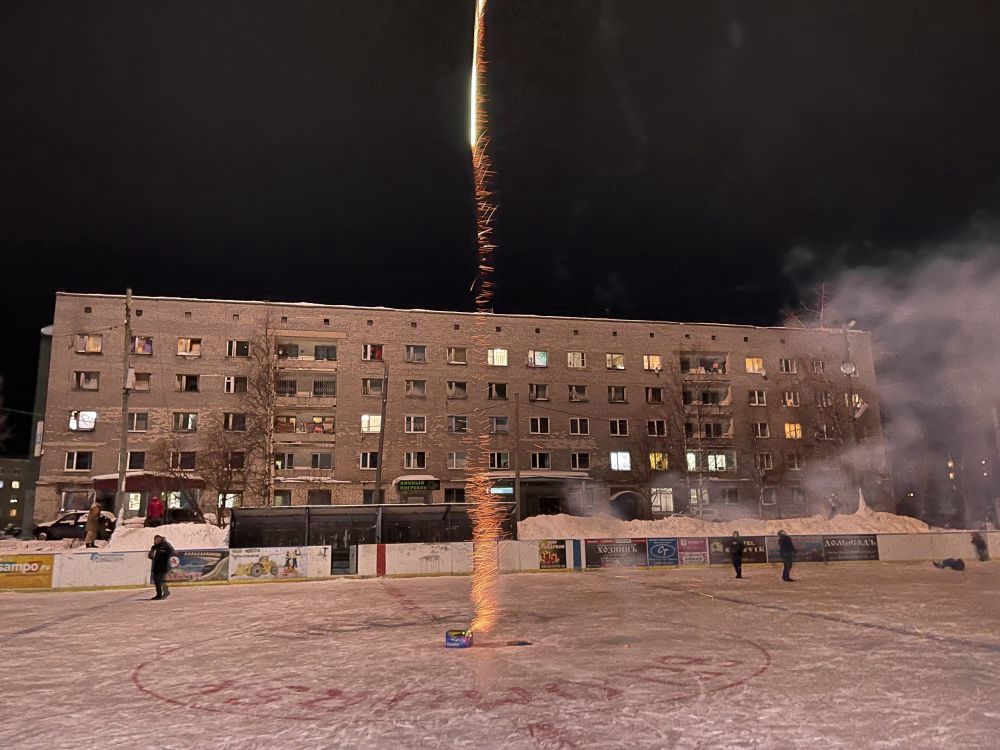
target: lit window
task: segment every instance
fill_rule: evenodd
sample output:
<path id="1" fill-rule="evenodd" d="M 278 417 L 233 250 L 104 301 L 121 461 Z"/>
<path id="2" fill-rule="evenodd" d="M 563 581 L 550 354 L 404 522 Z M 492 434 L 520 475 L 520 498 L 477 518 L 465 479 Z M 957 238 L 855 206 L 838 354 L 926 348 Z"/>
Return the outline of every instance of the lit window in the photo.
<path id="1" fill-rule="evenodd" d="M 10 487 L 15 490 L 20 488 L 20 484 L 19 480 L 12 480 L 11 483 Z M 13 500 L 14 503 L 17 500 Z"/>
<path id="2" fill-rule="evenodd" d="M 492 348 L 487 350 L 487 364 L 493 366 L 508 366 L 508 353 L 506 349 L 500 348 Z"/>
<path id="3" fill-rule="evenodd" d="M 689 450 L 686 454 L 686 464 L 688 472 L 698 471 L 700 467 L 699 457 L 698 453 Z"/>
<path id="4" fill-rule="evenodd" d="M 130 353 L 137 355 L 153 355 L 153 337 L 137 336 L 132 336 L 130 342 Z"/>
<path id="5" fill-rule="evenodd" d="M 99 334 L 78 334 L 76 337 L 76 347 L 75 351 L 78 353 L 91 354 L 99 354 L 102 352 L 103 340 L 103 336 Z"/>
<path id="6" fill-rule="evenodd" d="M 586 354 L 583 352 L 567 352 L 567 368 L 581 369 L 586 367 Z"/>
<path id="7" fill-rule="evenodd" d="M 533 367 L 547 367 L 548 363 L 548 352 L 544 350 L 529 350 L 527 361 L 528 366 Z"/>
<path id="8" fill-rule="evenodd" d="M 713 472 L 723 472 L 735 467 L 731 463 L 725 453 L 708 453 L 706 457 L 706 462 L 708 471 Z"/>
<path id="9" fill-rule="evenodd" d="M 753 374 L 763 374 L 764 370 L 763 359 L 759 357 L 746 357 L 745 362 L 746 372 Z"/>
<path id="10" fill-rule="evenodd" d="M 622 353 L 606 353 L 606 369 L 625 370 L 625 355 Z"/>
<path id="11" fill-rule="evenodd" d="M 198 338 L 178 338 L 177 345 L 177 354 L 181 356 L 200 357 L 202 353 L 202 339 Z"/>
<path id="12" fill-rule="evenodd" d="M 649 460 L 650 468 L 655 471 L 668 471 L 668 458 L 666 453 L 662 452 L 649 452 Z"/>
<path id="13" fill-rule="evenodd" d="M 73 431 L 93 431 L 95 428 L 98 414 L 94 411 L 71 411 L 69 421 L 69 429 Z"/>
<path id="14" fill-rule="evenodd" d="M 662 370 L 662 363 L 660 355 L 643 355 L 643 368 L 648 371 L 659 372 Z"/>
<path id="15" fill-rule="evenodd" d="M 790 439 L 802 439 L 802 428 L 800 423 L 784 423 L 784 430 L 785 438 Z"/>
<path id="16" fill-rule="evenodd" d="M 381 430 L 381 416 L 372 414 L 361 414 L 361 433 L 379 433 Z"/>
<path id="17" fill-rule="evenodd" d="M 631 471 L 631 464 L 630 453 L 626 451 L 615 451 L 610 453 L 610 459 L 611 469 L 614 471 Z"/>

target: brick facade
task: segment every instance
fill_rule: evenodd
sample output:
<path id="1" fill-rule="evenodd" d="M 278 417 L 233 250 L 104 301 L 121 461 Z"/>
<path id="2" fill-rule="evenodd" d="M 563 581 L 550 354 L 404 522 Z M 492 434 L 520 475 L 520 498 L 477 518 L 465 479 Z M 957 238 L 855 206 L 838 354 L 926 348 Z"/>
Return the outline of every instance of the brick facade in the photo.
<path id="1" fill-rule="evenodd" d="M 459 313 L 317 305 L 138 297 L 134 299 L 133 335 L 153 338 L 152 354 L 131 354 L 129 363 L 138 375 L 149 375 L 149 391 L 130 393 L 130 412 L 149 414 L 145 431 L 130 433 L 130 451 L 147 451 L 165 435 L 197 452 L 200 432 L 174 433 L 174 413 L 196 413 L 199 427 L 246 408 L 240 393 L 226 393 L 226 378 L 247 376 L 251 360 L 226 349 L 229 341 L 256 341 L 265 329 L 281 353 L 278 379 L 284 381 L 275 414 L 287 418 L 275 436 L 275 453 L 292 454 L 293 467 L 275 469 L 275 491 L 290 493 L 291 504 L 314 502 L 362 503 L 363 491 L 373 489 L 375 471 L 361 466 L 360 454 L 377 450 L 378 431 L 362 432 L 363 417 L 380 415 L 381 398 L 375 385 L 389 371 L 382 483 L 388 503 L 403 500 L 392 484 L 399 476 L 428 475 L 440 480 L 441 488 L 418 496 L 439 503 L 464 486 L 464 469 L 448 467 L 449 454 L 472 450 L 469 434 L 479 432 L 492 416 L 509 418 L 509 433 L 491 436 L 490 451 L 514 453 L 514 395 L 520 398 L 520 465 L 523 477 L 569 483 L 590 478 L 606 498 L 622 491 L 648 492 L 650 486 L 672 489 L 674 510 L 686 510 L 695 490 L 708 491 L 708 505 L 758 509 L 760 499 L 790 512 L 814 510 L 826 490 L 810 479 L 826 469 L 842 495 L 858 482 L 877 497 L 884 456 L 870 337 L 867 333 L 660 322 Z M 117 472 L 121 393 L 124 301 L 121 296 L 61 293 L 57 295 L 36 519 L 52 517 L 71 491 L 92 488 L 92 477 Z M 845 450 L 864 457 L 864 466 L 849 479 L 833 466 Z M 97 412 L 93 430 L 69 429 L 73 411 Z M 67 469 L 67 451 L 91 453 L 87 468 Z M 199 355 L 178 353 L 178 338 L 200 339 Z M 97 390 L 83 389 L 76 373 L 99 372 Z M 198 391 L 178 390 L 177 375 L 198 376 Z M 467 417 L 470 433 L 450 432 L 449 417 Z M 424 418 L 426 432 L 405 432 L 406 416 Z M 506 365 L 488 365 L 487 349 L 506 350 Z M 87 352 L 79 334 L 101 336 L 99 351 Z M 362 359 L 365 345 L 381 346 L 383 361 Z M 570 434 L 570 420 L 589 419 L 587 434 Z M 423 454 L 427 463 L 404 469 L 405 453 Z M 848 388 L 854 392 L 860 414 L 852 421 L 847 406 Z M 448 348 L 465 349 L 465 363 L 448 363 Z M 758 454 L 770 454 L 773 468 L 758 472 Z M 766 405 L 751 405 L 750 391 L 765 390 Z M 858 367 L 851 379 L 839 369 L 848 358 Z M 747 358 L 760 358 L 763 372 L 748 372 Z M 466 383 L 466 397 L 448 389 L 448 382 Z M 245 495 L 245 504 L 268 502 Z M 698 453 L 691 472 L 688 453 Z M 495 476 L 509 481 L 509 470 Z"/>

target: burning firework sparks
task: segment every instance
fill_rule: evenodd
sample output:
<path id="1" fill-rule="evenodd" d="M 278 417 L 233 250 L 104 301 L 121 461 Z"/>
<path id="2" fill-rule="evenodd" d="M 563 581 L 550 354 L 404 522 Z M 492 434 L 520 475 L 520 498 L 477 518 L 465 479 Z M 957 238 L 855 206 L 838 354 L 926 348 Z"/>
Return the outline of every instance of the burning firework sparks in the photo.
<path id="1" fill-rule="evenodd" d="M 469 631 L 488 632 L 495 623 L 500 611 L 497 588 L 499 579 L 499 545 L 502 535 L 503 510 L 490 490 L 488 467 L 490 440 L 486 413 L 480 413 L 475 421 L 476 435 L 469 455 L 467 490 L 471 503 L 470 515 L 473 523 L 473 568 L 471 596 L 475 615 Z M 493 175 L 489 158 L 485 88 L 486 53 L 484 40 L 486 0 L 477 0 L 476 6 L 470 105 L 470 139 L 475 189 L 478 262 L 476 292 L 476 309 L 480 314 L 475 338 L 484 351 L 487 346 L 487 314 L 492 312 L 493 296 L 493 222 L 495 211 L 490 185 Z"/>

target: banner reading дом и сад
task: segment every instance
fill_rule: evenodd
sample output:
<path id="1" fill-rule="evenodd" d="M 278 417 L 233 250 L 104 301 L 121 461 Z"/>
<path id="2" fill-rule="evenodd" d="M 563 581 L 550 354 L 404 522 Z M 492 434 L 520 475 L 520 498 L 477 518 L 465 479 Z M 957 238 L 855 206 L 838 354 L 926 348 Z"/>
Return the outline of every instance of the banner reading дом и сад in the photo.
<path id="1" fill-rule="evenodd" d="M 844 561 L 850 561 L 879 560 L 878 542 L 876 534 L 854 534 L 852 535 L 823 535 L 824 555 L 827 562 Z"/>

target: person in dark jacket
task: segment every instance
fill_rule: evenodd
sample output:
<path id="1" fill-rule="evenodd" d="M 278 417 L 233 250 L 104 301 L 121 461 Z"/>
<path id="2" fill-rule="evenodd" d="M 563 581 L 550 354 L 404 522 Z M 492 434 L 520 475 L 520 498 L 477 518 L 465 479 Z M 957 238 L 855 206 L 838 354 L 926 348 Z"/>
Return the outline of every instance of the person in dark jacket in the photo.
<path id="1" fill-rule="evenodd" d="M 154 539 L 154 543 L 149 551 L 148 556 L 151 561 L 151 577 L 156 589 L 156 594 L 151 600 L 159 600 L 167 598 L 169 594 L 166 578 L 170 568 L 170 559 L 175 550 L 163 536 L 157 535 Z"/>
<path id="2" fill-rule="evenodd" d="M 742 579 L 742 561 L 745 548 L 745 542 L 741 539 L 738 531 L 733 531 L 732 537 L 730 541 L 730 552 L 731 558 L 736 574 L 736 579 Z"/>
<path id="3" fill-rule="evenodd" d="M 980 532 L 972 532 L 971 538 L 971 542 L 975 548 L 979 561 L 989 561 L 989 556 L 987 543 Z"/>
<path id="4" fill-rule="evenodd" d="M 788 534 L 783 530 L 779 530 L 778 537 L 779 550 L 783 565 L 782 580 L 789 582 L 793 581 L 790 576 L 795 554 L 797 550 Z"/>

